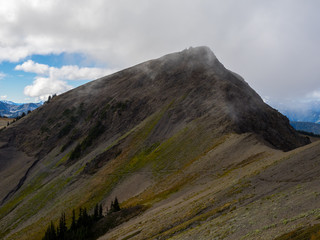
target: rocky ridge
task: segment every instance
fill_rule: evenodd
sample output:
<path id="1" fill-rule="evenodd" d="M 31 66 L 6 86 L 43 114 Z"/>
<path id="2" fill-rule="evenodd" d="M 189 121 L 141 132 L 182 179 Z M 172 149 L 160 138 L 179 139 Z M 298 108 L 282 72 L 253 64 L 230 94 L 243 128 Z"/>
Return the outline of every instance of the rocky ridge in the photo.
<path id="1" fill-rule="evenodd" d="M 134 221 L 111 233 L 112 239 L 131 235 L 137 239 L 173 236 L 188 229 L 188 223 L 198 225 L 197 216 L 213 219 L 235 207 L 241 209 L 246 205 L 268 196 L 262 189 L 260 179 L 269 179 L 271 173 L 259 177 L 267 168 L 279 162 L 290 161 L 292 153 L 309 150 L 309 138 L 301 136 L 290 126 L 288 119 L 262 101 L 258 95 L 241 77 L 225 68 L 208 47 L 196 47 L 149 61 L 96 80 L 53 98 L 49 102 L 0 132 L 0 176 L 2 180 L 10 176 L 10 180 L 0 182 L 0 196 L 2 200 L 0 211 L 0 237 L 11 239 L 40 239 L 44 230 L 43 224 L 59 218 L 59 211 L 82 206 L 92 209 L 96 203 L 101 202 L 107 207 L 109 199 L 118 196 L 123 207 L 143 205 L 147 210 L 139 219 L 146 224 L 141 231 L 135 232 L 140 222 Z M 246 183 L 250 180 L 260 190 L 256 192 Z M 160 224 L 152 226 L 145 220 L 149 217 Z M 167 215 L 166 222 L 157 221 Z M 249 232 L 242 231 L 243 236 Z"/>

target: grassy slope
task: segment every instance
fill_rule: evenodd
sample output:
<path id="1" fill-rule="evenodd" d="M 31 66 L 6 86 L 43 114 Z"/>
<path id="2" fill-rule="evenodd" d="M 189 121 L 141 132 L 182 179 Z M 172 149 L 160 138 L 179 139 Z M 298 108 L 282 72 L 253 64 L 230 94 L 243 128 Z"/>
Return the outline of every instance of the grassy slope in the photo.
<path id="1" fill-rule="evenodd" d="M 202 239 L 273 239 L 285 232 L 313 223 L 319 222 L 320 211 L 318 202 L 320 197 L 318 187 L 319 182 L 316 177 L 311 179 L 307 177 L 313 175 L 313 170 L 304 168 L 300 169 L 291 166 L 290 164 L 305 155 L 313 154 L 319 147 L 320 142 L 286 153 L 271 150 L 251 141 L 252 147 L 242 145 L 242 152 L 236 145 L 245 140 L 243 136 L 231 136 L 227 141 L 197 161 L 205 162 L 207 157 L 211 159 L 218 159 L 220 154 L 224 154 L 224 160 L 237 155 L 239 159 L 234 159 L 237 163 L 225 168 L 225 172 L 210 174 L 203 170 L 201 178 L 193 184 L 178 192 L 169 196 L 167 200 L 155 205 L 143 215 L 106 234 L 102 239 L 117 239 L 127 235 L 133 235 L 132 239 L 156 238 L 161 239 L 197 239 L 200 235 Z M 281 179 L 275 173 L 277 168 L 282 169 L 282 165 L 290 168 L 282 171 Z M 301 170 L 297 176 L 306 175 L 303 177 L 291 178 L 290 172 Z M 308 161 L 307 165 L 318 165 L 319 157 Z M 234 149 L 233 153 L 225 154 L 225 147 Z M 247 153 L 252 156 L 246 158 L 243 154 L 244 148 Z M 233 139 L 239 139 L 232 145 Z M 194 168 L 190 165 L 190 171 Z"/>
<path id="2" fill-rule="evenodd" d="M 89 156 L 71 166 L 63 164 L 65 157 L 54 151 L 42 165 L 37 172 L 19 193 L 1 208 L 0 215 L 1 221 L 1 234 L 9 239 L 40 239 L 50 219 L 58 220 L 61 211 L 66 211 L 83 205 L 90 209 L 98 202 L 105 202 L 106 206 L 111 195 L 126 190 L 122 183 L 128 178 L 136 174 L 147 173 L 149 182 L 144 190 L 126 199 L 120 199 L 123 207 L 141 204 L 150 207 L 145 213 L 115 229 L 100 239 L 115 239 L 126 236 L 132 236 L 132 239 L 155 238 L 193 239 L 199 234 L 208 239 L 219 236 L 221 238 L 232 239 L 236 236 L 242 236 L 246 239 L 266 238 L 271 239 L 280 233 L 294 229 L 299 224 L 306 224 L 316 219 L 320 213 L 313 202 L 319 195 L 314 188 L 303 181 L 294 182 L 282 189 L 281 181 L 273 183 L 269 194 L 260 176 L 265 170 L 276 166 L 297 156 L 301 156 L 319 146 L 318 142 L 287 153 L 271 149 L 258 142 L 252 134 L 237 135 L 233 134 L 220 137 L 214 132 L 207 131 L 205 127 L 195 122 L 190 123 L 164 142 L 148 145 L 148 137 L 165 112 L 161 111 L 148 118 L 144 122 L 121 137 L 110 145 L 101 144 L 98 148 L 103 152 L 124 139 L 127 146 L 116 159 L 109 162 L 93 176 L 79 174 L 84 166 L 93 156 Z M 299 206 L 306 196 L 310 197 L 309 205 L 288 213 L 288 208 Z"/>
<path id="3" fill-rule="evenodd" d="M 41 174 L 34 175 L 28 184 L 9 202 L 1 208 L 0 215 L 3 219 L 1 229 L 2 236 L 8 233 L 8 239 L 40 239 L 50 219 L 58 220 L 61 211 L 66 211 L 83 205 L 90 209 L 98 202 L 103 202 L 116 192 L 117 188 L 125 188 L 122 183 L 134 174 L 148 173 L 150 183 L 137 195 L 121 200 L 123 207 L 141 204 L 150 207 L 145 213 L 114 230 L 101 239 L 117 238 L 128 235 L 135 239 L 154 237 L 185 239 L 190 235 L 190 239 L 200 234 L 209 239 L 216 236 L 232 239 L 240 235 L 253 239 L 264 236 L 269 239 L 281 232 L 292 229 L 297 223 L 306 224 L 311 220 L 307 218 L 316 219 L 320 212 L 312 205 L 289 215 L 286 209 L 300 204 L 302 194 L 317 198 L 317 193 L 307 187 L 307 183 L 297 182 L 283 189 L 277 190 L 277 184 L 270 190 L 270 194 L 266 193 L 264 186 L 259 179 L 261 172 L 284 161 L 290 161 L 291 156 L 302 155 L 310 148 L 318 146 L 318 142 L 300 149 L 285 153 L 271 149 L 261 144 L 251 134 L 216 136 L 214 132 L 206 131 L 205 127 L 193 122 L 162 143 L 146 144 L 148 137 L 164 113 L 159 112 L 146 120 L 140 125 L 117 140 L 113 145 L 125 138 L 127 146 L 116 159 L 109 162 L 93 176 L 80 174 L 86 161 L 90 161 L 89 157 L 70 166 L 63 165 L 61 160 L 64 156 L 54 157 L 50 154 L 48 161 L 43 163 Z M 290 196 L 291 201 L 285 209 L 279 208 Z M 8 226 L 18 227 L 11 232 Z M 111 146 L 104 146 L 101 151 L 107 150 Z"/>
<path id="4" fill-rule="evenodd" d="M 310 182 L 303 179 L 273 179 L 273 171 L 266 170 L 279 167 L 307 154 L 311 164 L 316 164 L 318 157 L 311 155 L 320 144 L 317 142 L 299 149 L 286 153 L 272 149 L 262 144 L 251 134 L 236 135 L 232 134 L 224 135 L 218 134 L 219 128 L 212 132 L 207 129 L 208 123 L 206 119 L 195 120 L 182 127 L 171 137 L 161 142 L 150 142 L 149 137 L 170 106 L 154 114 L 113 142 L 102 142 L 97 145 L 94 151 L 73 164 L 66 164 L 72 148 L 61 155 L 59 146 L 55 149 L 38 165 L 22 188 L 0 210 L 0 236 L 9 239 L 40 239 L 47 225 L 52 218 L 56 223 L 62 211 L 71 212 L 71 208 L 84 207 L 91 209 L 97 202 L 103 202 L 106 207 L 114 196 L 118 196 L 123 207 L 143 204 L 149 208 L 146 212 L 112 231 L 100 239 L 116 239 L 127 236 L 133 239 L 154 238 L 192 239 L 200 235 L 208 239 L 215 237 L 230 239 L 241 236 L 247 239 L 271 239 L 279 234 L 293 229 L 298 225 L 315 221 L 320 213 L 316 205 L 319 195 L 316 188 L 316 179 Z M 120 143 L 124 143 L 121 154 L 115 159 L 108 162 L 93 175 L 80 174 L 86 165 L 97 155 Z M 132 192 L 130 196 L 120 194 L 128 191 L 135 185 L 144 185 L 144 187 Z M 126 181 L 133 178 L 138 181 L 128 185 Z M 140 175 L 147 176 L 139 179 Z M 307 201 L 307 205 L 302 202 Z"/>
<path id="5" fill-rule="evenodd" d="M 127 143 L 126 147 L 116 159 L 107 163 L 100 171 L 93 176 L 81 175 L 81 171 L 87 162 L 91 159 L 90 155 L 70 166 L 64 164 L 69 154 L 62 156 L 57 150 L 53 150 L 41 164 L 16 195 L 0 209 L 1 228 L 1 237 L 6 236 L 10 239 L 36 239 L 40 238 L 49 219 L 58 219 L 61 211 L 69 210 L 80 206 L 84 206 L 90 209 L 98 202 L 102 201 L 109 196 L 111 191 L 122 181 L 136 172 L 147 170 L 159 181 L 174 171 L 180 171 L 181 165 L 193 160 L 216 144 L 212 133 L 205 131 L 204 127 L 191 123 L 176 134 L 162 143 L 157 142 L 149 146 L 147 140 L 154 128 L 168 108 L 168 107 L 150 117 L 137 127 L 128 132 L 110 145 L 96 147 L 102 152 L 108 150 L 112 146 L 125 139 Z M 127 202 L 123 205 L 149 204 L 167 197 L 170 193 L 178 190 L 181 185 L 188 183 L 185 179 L 182 179 L 169 189 L 164 185 L 157 185 L 156 189 L 148 190 L 143 193 L 145 196 L 143 201 L 132 200 Z M 198 139 L 198 144 L 194 144 L 194 139 Z"/>
<path id="6" fill-rule="evenodd" d="M 260 127 L 269 126 L 267 133 L 269 141 L 276 140 L 275 145 L 287 149 L 288 145 L 295 146 L 306 141 L 294 137 L 287 127 L 286 120 L 277 113 L 266 107 L 256 93 L 223 68 L 219 61 L 212 62 L 213 53 L 208 54 L 205 48 L 190 55 L 190 51 L 142 64 L 80 87 L 53 99 L 48 103 L 5 130 L 1 136 L 3 142 L 10 141 L 22 151 L 40 160 L 29 174 L 22 186 L 0 209 L 0 238 L 15 239 L 40 239 L 47 225 L 51 219 L 57 222 L 61 212 L 66 211 L 69 217 L 72 208 L 85 207 L 91 210 L 96 203 L 102 202 L 106 208 L 113 197 L 117 195 L 123 207 L 144 204 L 148 209 L 145 214 L 132 221 L 109 234 L 121 237 L 125 235 L 129 238 L 184 236 L 184 229 L 198 226 L 203 221 L 207 222 L 217 216 L 223 216 L 231 209 L 240 209 L 257 195 L 258 199 L 264 196 L 266 188 L 275 183 L 264 186 L 257 176 L 275 162 L 290 159 L 287 155 L 264 146 L 251 134 L 237 135 L 229 133 L 235 126 L 233 110 L 239 110 L 241 132 L 252 130 L 259 132 Z M 69 157 L 77 145 L 81 146 L 80 157 L 70 161 Z M 103 135 L 93 131 L 99 122 L 105 127 Z M 255 185 L 261 192 L 259 196 L 253 189 Z M 269 122 L 263 121 L 270 112 Z M 226 101 L 240 103 L 229 105 Z M 21 177 L 16 175 L 15 184 Z M 254 111 L 261 108 L 267 112 Z M 249 229 L 239 234 L 248 234 Z M 246 119 L 251 123 L 246 127 Z M 274 193 L 275 189 L 269 189 L 270 193 Z"/>
<path id="7" fill-rule="evenodd" d="M 87 179 L 82 179 L 79 174 L 83 168 L 84 162 L 80 161 L 68 168 L 62 164 L 67 158 L 66 156 L 53 158 L 49 158 L 44 162 L 45 168 L 37 171 L 35 175 L 29 181 L 11 200 L 1 207 L 0 214 L 0 218 L 2 219 L 1 234 L 2 237 L 9 233 L 11 229 L 18 227 L 13 235 L 10 236 L 9 239 L 28 239 L 32 238 L 37 239 L 41 238 L 44 228 L 50 219 L 58 219 L 60 213 L 57 209 L 63 211 L 70 208 L 69 206 L 75 207 L 85 206 L 90 209 L 95 203 L 100 202 L 105 194 L 108 193 L 121 177 L 118 173 L 111 175 L 114 171 L 121 168 L 122 165 L 120 160 L 124 158 L 120 156 L 118 161 L 111 163 L 112 168 L 104 168 L 108 171 L 102 171 L 93 177 L 86 177 Z M 36 201 L 41 202 L 36 208 L 30 209 L 31 205 Z M 19 223 L 27 220 L 29 217 L 31 222 L 19 226 Z M 145 125 L 148 132 L 148 125 L 153 124 L 152 117 L 150 123 Z M 71 185 L 75 180 L 77 187 Z M 108 145 L 104 147 L 108 150 Z M 107 178 L 105 176 L 113 176 Z M 48 197 L 48 190 L 50 195 Z"/>
<path id="8" fill-rule="evenodd" d="M 246 239 L 272 239 L 282 233 L 300 226 L 304 226 L 318 221 L 320 211 L 318 203 L 319 199 L 319 193 L 317 187 L 319 182 L 317 179 L 301 178 L 289 178 L 286 171 L 282 172 L 283 177 L 280 179 L 270 171 L 268 177 L 264 173 L 267 169 L 262 172 L 255 172 L 256 176 L 248 177 L 242 179 L 244 189 L 232 191 L 233 198 L 239 201 L 235 207 L 231 207 L 218 218 L 209 218 L 205 221 L 201 222 L 193 228 L 178 234 L 172 239 L 191 239 L 199 234 L 205 235 L 207 239 L 218 236 L 224 239 L 233 239 L 237 238 Z M 290 163 L 297 155 L 301 160 L 303 155 L 307 154 L 309 149 L 304 150 L 298 149 L 296 155 L 289 156 L 293 153 L 285 154 L 279 158 L 275 158 L 275 163 L 268 168 L 274 169 L 283 163 L 288 166 L 288 172 L 297 171 L 294 168 L 290 169 Z M 313 147 L 318 148 L 319 142 Z M 311 175 L 310 169 L 306 173 Z M 301 168 L 301 173 L 306 170 Z M 306 148 L 311 148 L 311 145 Z"/>

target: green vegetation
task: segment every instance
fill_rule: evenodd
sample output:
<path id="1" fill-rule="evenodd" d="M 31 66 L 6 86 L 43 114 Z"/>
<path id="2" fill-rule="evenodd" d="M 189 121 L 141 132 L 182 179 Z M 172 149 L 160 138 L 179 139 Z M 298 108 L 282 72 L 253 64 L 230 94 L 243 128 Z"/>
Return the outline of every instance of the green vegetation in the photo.
<path id="1" fill-rule="evenodd" d="M 166 177 L 164 183 L 156 189 L 151 188 L 139 195 L 125 202 L 125 206 L 132 206 L 140 204 L 148 205 L 166 198 L 173 193 L 177 191 L 186 184 L 191 182 L 195 178 L 197 173 L 189 175 L 187 179 L 180 171 L 185 168 L 225 141 L 225 138 L 217 138 L 213 131 L 207 131 L 206 128 L 197 122 L 190 123 L 188 127 L 181 129 L 171 137 L 161 142 L 150 143 L 146 141 L 157 125 L 163 116 L 172 105 L 174 103 L 169 103 L 165 108 L 149 117 L 132 131 L 123 135 L 129 138 L 127 149 L 122 149 L 122 152 L 114 163 L 112 172 L 116 172 L 116 174 L 110 174 L 110 168 L 101 169 L 101 171 L 92 183 L 92 187 L 97 191 L 86 197 L 89 201 L 91 198 L 102 199 L 107 196 L 117 183 L 128 174 L 139 170 L 145 167 L 150 167 L 155 175 L 159 177 Z M 197 144 L 193 143 L 197 138 Z M 117 142 L 111 144 L 113 147 Z M 118 139 L 123 139 L 123 136 Z M 109 145 L 106 152 L 110 147 Z"/>
<path id="2" fill-rule="evenodd" d="M 72 222 L 69 230 L 66 225 L 66 218 L 65 213 L 62 213 L 60 218 L 58 227 L 56 229 L 52 220 L 46 231 L 45 236 L 41 239 L 46 240 L 73 240 L 71 239 L 84 240 L 89 238 L 92 234 L 91 228 L 94 223 L 99 220 L 103 216 L 88 215 L 86 207 L 85 209 L 79 208 L 79 216 L 76 220 L 75 210 L 72 211 Z"/>
<path id="3" fill-rule="evenodd" d="M 48 104 L 50 102 L 52 102 L 50 101 L 58 95 L 56 94 L 52 94 L 54 95 L 49 95 L 47 101 L 44 102 L 44 104 Z"/>
<path id="4" fill-rule="evenodd" d="M 78 158 L 82 155 L 81 154 L 82 149 L 81 144 L 78 144 L 72 152 L 69 158 L 71 160 L 73 160 Z"/>
<path id="5" fill-rule="evenodd" d="M 123 111 L 127 110 L 129 107 L 130 102 L 129 100 L 123 101 L 117 101 L 112 103 L 111 99 L 110 98 L 108 103 L 107 103 L 102 107 L 97 107 L 91 111 L 91 113 L 86 117 L 86 121 L 92 120 L 91 119 L 95 116 L 99 118 L 97 119 L 103 120 L 107 118 L 108 114 L 117 112 L 119 116 L 120 115 L 121 115 Z"/>
<path id="6" fill-rule="evenodd" d="M 44 126 L 41 126 L 40 130 L 42 134 L 46 132 L 47 134 L 49 132 L 49 128 L 47 126 L 43 125 Z"/>
<path id="7" fill-rule="evenodd" d="M 98 121 L 94 127 L 90 130 L 88 136 L 82 141 L 81 146 L 81 150 L 83 151 L 89 147 L 93 142 L 96 138 L 97 138 L 104 132 L 105 128 L 103 124 L 99 121 Z"/>
<path id="8" fill-rule="evenodd" d="M 15 212 L 15 219 L 11 219 L 5 223 L 6 225 L 14 228 L 22 222 L 28 219 L 33 216 L 42 209 L 55 198 L 58 192 L 62 190 L 65 186 L 71 179 L 69 178 L 58 178 L 47 184 L 43 185 L 44 180 L 48 175 L 48 173 L 44 173 L 36 178 L 21 191 L 18 195 L 8 202 L 3 205 L 0 210 L 0 218 L 1 218 L 8 214 L 13 208 Z M 0 239 L 8 233 L 11 229 L 7 229 L 6 231 L 0 233 Z M 25 200 L 27 201 L 22 207 L 21 202 Z"/>
<path id="9" fill-rule="evenodd" d="M 120 102 L 117 102 L 111 106 L 111 108 L 112 112 L 116 112 L 116 110 L 119 114 L 120 113 L 128 108 L 129 101 L 128 100 L 124 102 L 118 101 Z"/>
<path id="10" fill-rule="evenodd" d="M 42 182 L 48 174 L 49 173 L 42 173 L 42 174 L 38 176 L 27 186 L 17 195 L 11 200 L 3 205 L 1 206 L 0 213 L 0 219 L 13 209 L 17 207 L 27 195 L 31 194 L 42 187 Z"/>
<path id="11" fill-rule="evenodd" d="M 26 113 L 24 111 L 20 116 L 16 117 L 16 121 L 17 121 L 22 118 L 26 116 Z"/>
<path id="12" fill-rule="evenodd" d="M 83 115 L 85 111 L 84 107 L 84 103 L 82 102 L 79 107 L 77 111 L 77 114 L 78 116 L 82 116 Z"/>
<path id="13" fill-rule="evenodd" d="M 68 108 L 65 110 L 64 111 L 62 114 L 63 116 L 68 117 L 72 115 L 74 111 L 74 109 L 72 109 L 72 110 Z"/>
<path id="14" fill-rule="evenodd" d="M 103 231 L 98 234 L 96 233 L 98 232 L 96 226 L 98 221 L 103 218 L 103 210 L 101 204 L 96 204 L 92 215 L 89 215 L 86 208 L 79 208 L 79 212 L 78 219 L 76 219 L 76 214 L 74 209 L 72 212 L 72 221 L 70 226 L 68 229 L 66 222 L 66 217 L 65 213 L 62 213 L 59 222 L 59 224 L 56 229 L 52 220 L 49 225 L 42 240 L 82 240 L 95 239 L 101 235 L 106 232 Z M 121 210 L 117 198 L 111 202 L 110 210 L 108 211 L 107 216 L 108 216 Z M 109 229 L 115 226 L 112 224 L 107 225 L 109 226 L 104 226 L 104 229 Z"/>
<path id="15" fill-rule="evenodd" d="M 274 240 L 319 240 L 320 238 L 320 224 L 317 224 L 313 226 L 301 227 L 300 227 L 288 233 L 284 234 L 279 237 L 278 237 Z"/>
<path id="16" fill-rule="evenodd" d="M 65 151 L 72 143 L 72 141 L 69 141 L 61 147 L 60 151 L 61 153 Z"/>
<path id="17" fill-rule="evenodd" d="M 91 146 L 94 140 L 96 139 L 104 132 L 105 128 L 103 124 L 99 121 L 89 132 L 89 133 L 85 139 L 75 147 L 75 148 L 72 152 L 69 159 L 72 160 L 79 158 L 87 148 Z"/>
<path id="18" fill-rule="evenodd" d="M 80 137 L 80 131 L 76 128 L 75 130 L 74 128 L 71 134 L 71 137 L 69 137 L 69 140 L 61 147 L 60 152 L 64 152 L 70 145 Z"/>
<path id="19" fill-rule="evenodd" d="M 58 161 L 55 166 L 57 167 L 64 163 L 69 159 L 70 155 L 70 153 L 67 154 Z"/>
<path id="20" fill-rule="evenodd" d="M 77 110 L 74 108 L 70 110 L 71 109 L 66 109 L 63 113 L 62 115 L 67 118 L 67 123 L 59 132 L 58 137 L 61 138 L 69 134 L 70 132 L 75 126 L 79 119 L 82 115 L 84 111 L 84 105 L 82 102 Z"/>
<path id="21" fill-rule="evenodd" d="M 60 138 L 66 135 L 71 131 L 74 126 L 75 125 L 71 122 L 70 122 L 66 124 L 60 131 L 58 135 L 59 139 Z"/>
<path id="22" fill-rule="evenodd" d="M 111 202 L 111 204 L 109 212 L 110 213 L 116 212 L 121 210 L 120 209 L 119 203 L 117 197 L 115 197 L 115 200 Z"/>
<path id="23" fill-rule="evenodd" d="M 105 119 L 107 117 L 107 113 L 110 108 L 111 107 L 109 103 L 105 105 L 100 113 L 100 119 Z M 91 115 L 92 115 L 95 113 L 93 112 Z"/>

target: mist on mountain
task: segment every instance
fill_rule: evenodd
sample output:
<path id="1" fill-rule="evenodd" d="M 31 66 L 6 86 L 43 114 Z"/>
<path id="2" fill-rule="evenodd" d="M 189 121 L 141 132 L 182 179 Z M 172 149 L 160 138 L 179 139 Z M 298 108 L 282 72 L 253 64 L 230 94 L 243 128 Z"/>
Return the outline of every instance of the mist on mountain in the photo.
<path id="1" fill-rule="evenodd" d="M 73 209 L 79 209 L 79 219 L 83 219 L 83 209 L 91 215 L 97 205 L 101 206 L 103 215 L 91 230 L 100 234 L 100 239 L 218 239 L 272 239 L 290 231 L 296 230 L 297 226 L 306 226 L 319 220 L 318 198 L 320 142 L 298 133 L 289 123 L 289 119 L 263 101 L 241 76 L 225 68 L 208 46 L 187 49 L 145 62 L 93 81 L 52 98 L 29 114 L 0 131 L 0 238 L 15 239 L 42 239 L 49 226 L 56 226 L 62 216 L 62 229 L 72 229 L 65 224 L 73 222 Z M 122 211 L 110 211 L 110 203 L 116 198 Z M 118 223 L 113 226 L 109 221 Z"/>

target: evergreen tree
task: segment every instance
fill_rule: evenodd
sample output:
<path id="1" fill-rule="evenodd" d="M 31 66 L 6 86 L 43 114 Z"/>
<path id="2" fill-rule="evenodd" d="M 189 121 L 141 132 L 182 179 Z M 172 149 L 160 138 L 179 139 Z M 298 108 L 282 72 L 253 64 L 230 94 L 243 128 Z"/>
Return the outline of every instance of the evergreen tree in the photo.
<path id="1" fill-rule="evenodd" d="M 93 215 L 94 220 L 97 220 L 99 217 L 99 208 L 98 204 L 96 204 L 94 210 L 94 217 Z"/>
<path id="2" fill-rule="evenodd" d="M 41 239 L 44 240 L 50 240 L 49 233 L 50 235 L 50 226 L 48 226 L 47 231 L 46 229 L 45 236 Z"/>
<path id="3" fill-rule="evenodd" d="M 112 202 L 111 200 L 110 208 L 108 213 L 110 213 L 114 212 L 113 206 L 114 206 L 113 200 Z"/>
<path id="4" fill-rule="evenodd" d="M 98 213 L 98 217 L 99 219 L 103 217 L 103 211 L 102 204 L 100 204 L 99 207 Z"/>
<path id="5" fill-rule="evenodd" d="M 79 143 L 72 152 L 69 158 L 71 160 L 73 160 L 79 158 L 81 156 L 82 148 L 80 143 Z"/>
<path id="6" fill-rule="evenodd" d="M 120 211 L 120 208 L 119 203 L 117 197 L 115 197 L 114 204 L 114 210 L 115 212 Z"/>
<path id="7" fill-rule="evenodd" d="M 86 220 L 87 220 L 88 216 L 87 210 L 85 207 L 83 210 L 83 219 Z"/>
<path id="8" fill-rule="evenodd" d="M 56 240 L 57 238 L 56 231 L 53 223 L 51 220 L 51 224 L 48 227 L 45 233 L 45 236 L 41 239 L 44 240 Z"/>
<path id="9" fill-rule="evenodd" d="M 120 211 L 120 208 L 119 203 L 117 198 L 116 196 L 114 201 L 111 201 L 111 203 L 109 213 L 111 213 L 115 212 Z"/>
<path id="10" fill-rule="evenodd" d="M 66 236 L 67 229 L 66 224 L 65 213 L 62 213 L 60 218 L 58 230 L 57 233 L 58 231 L 57 236 L 58 234 L 58 239 L 64 240 Z"/>
<path id="11" fill-rule="evenodd" d="M 70 228 L 70 230 L 74 231 L 76 228 L 76 222 L 75 211 L 73 208 L 72 213 L 72 222 Z"/>
<path id="12" fill-rule="evenodd" d="M 82 226 L 83 218 L 83 212 L 81 206 L 79 209 L 79 217 L 77 223 L 77 227 Z"/>
<path id="13" fill-rule="evenodd" d="M 48 227 L 42 240 L 85 240 L 92 239 L 93 233 L 94 225 L 99 219 L 103 217 L 103 212 L 102 214 L 103 209 L 101 204 L 96 204 L 93 215 L 89 215 L 86 208 L 79 208 L 79 217 L 80 218 L 76 219 L 76 213 L 74 209 L 72 211 L 72 220 L 69 230 L 66 224 L 66 217 L 65 213 L 62 213 L 59 222 L 57 229 L 55 227 L 52 221 Z M 120 210 L 119 204 L 117 198 L 115 198 L 114 203 L 112 200 L 112 210 L 117 212 L 119 208 Z"/>
<path id="14" fill-rule="evenodd" d="M 55 227 L 52 221 L 51 220 L 50 229 L 50 235 L 49 233 L 50 238 L 48 239 L 52 240 L 55 240 L 57 236 L 56 237 L 56 232 Z"/>

